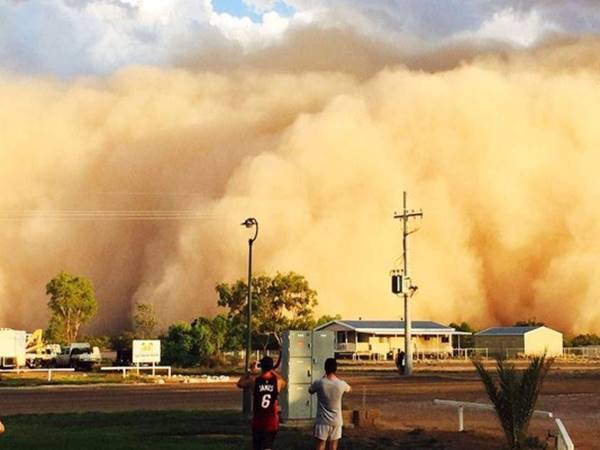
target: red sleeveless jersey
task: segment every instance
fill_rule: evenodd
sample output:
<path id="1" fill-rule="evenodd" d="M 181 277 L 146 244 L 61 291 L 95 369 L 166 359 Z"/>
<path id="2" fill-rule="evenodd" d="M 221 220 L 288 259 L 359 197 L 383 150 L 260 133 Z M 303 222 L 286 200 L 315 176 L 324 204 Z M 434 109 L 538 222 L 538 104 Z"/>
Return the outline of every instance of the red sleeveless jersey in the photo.
<path id="1" fill-rule="evenodd" d="M 253 414 L 252 427 L 254 431 L 259 431 L 267 432 L 279 430 L 279 418 L 278 393 L 277 378 L 272 372 L 268 372 L 255 378 L 254 384 L 253 399 Z"/>

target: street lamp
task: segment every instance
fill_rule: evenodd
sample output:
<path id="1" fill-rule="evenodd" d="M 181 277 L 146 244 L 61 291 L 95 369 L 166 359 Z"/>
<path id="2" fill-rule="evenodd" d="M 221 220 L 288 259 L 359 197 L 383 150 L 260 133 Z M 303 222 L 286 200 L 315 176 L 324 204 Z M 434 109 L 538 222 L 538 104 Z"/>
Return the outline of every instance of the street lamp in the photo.
<path id="1" fill-rule="evenodd" d="M 248 373 L 250 369 L 249 364 L 249 359 L 251 351 L 251 325 L 252 305 L 251 301 L 252 297 L 252 250 L 254 241 L 257 239 L 259 226 L 257 219 L 250 217 L 240 224 L 248 228 L 255 228 L 254 236 L 248 240 L 249 249 L 248 272 L 248 287 L 247 310 L 247 337 L 245 359 L 245 372 Z M 251 389 L 247 388 L 243 390 L 243 413 L 247 415 L 251 415 L 252 405 L 252 394 Z"/>

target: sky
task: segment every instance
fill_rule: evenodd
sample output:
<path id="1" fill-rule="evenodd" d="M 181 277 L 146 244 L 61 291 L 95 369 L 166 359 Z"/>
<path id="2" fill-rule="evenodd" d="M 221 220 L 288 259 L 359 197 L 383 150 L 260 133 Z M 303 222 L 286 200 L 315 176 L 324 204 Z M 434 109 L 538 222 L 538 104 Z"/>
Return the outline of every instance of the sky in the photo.
<path id="1" fill-rule="evenodd" d="M 307 27 L 349 29 L 375 40 L 414 51 L 460 41 L 471 42 L 498 41 L 517 47 L 530 47 L 549 34 L 585 34 L 600 29 L 600 3 L 590 0 L 557 1 L 512 0 L 380 0 L 367 2 L 358 0 L 0 0 L 0 70 L 28 74 L 44 74 L 65 78 L 89 75 L 108 74 L 128 65 L 141 64 L 161 66 L 174 65 L 192 50 L 198 51 L 225 46 L 239 47 L 243 53 L 252 53 L 278 44 L 292 31 Z"/>

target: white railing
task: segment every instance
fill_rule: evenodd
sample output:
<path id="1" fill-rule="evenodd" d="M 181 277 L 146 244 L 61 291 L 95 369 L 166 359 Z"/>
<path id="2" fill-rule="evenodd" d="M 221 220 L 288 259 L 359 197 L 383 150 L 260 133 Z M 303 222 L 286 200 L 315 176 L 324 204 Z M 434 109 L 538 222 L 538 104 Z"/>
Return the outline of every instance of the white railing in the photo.
<path id="1" fill-rule="evenodd" d="M 564 425 L 561 420 L 557 418 L 555 421 L 558 430 L 558 434 L 556 438 L 556 446 L 557 450 L 575 450 L 575 447 Z"/>
<path id="2" fill-rule="evenodd" d="M 491 411 L 495 411 L 494 405 L 490 404 L 484 404 L 480 403 L 446 400 L 434 399 L 433 402 L 435 405 L 444 406 L 448 406 L 457 408 L 458 416 L 458 431 L 460 432 L 464 431 L 464 408 Z M 553 414 L 552 412 L 536 410 L 533 414 L 535 416 L 539 416 L 549 418 L 553 418 Z"/>
<path id="3" fill-rule="evenodd" d="M 346 352 L 355 351 L 356 349 L 356 344 L 352 343 L 337 343 L 336 346 L 336 351 Z"/>
<path id="4" fill-rule="evenodd" d="M 17 374 L 33 372 L 47 372 L 47 377 L 48 381 L 52 381 L 52 372 L 74 372 L 75 368 L 41 368 L 37 369 L 21 368 L 16 368 L 14 369 L 0 369 L 0 373 L 15 373 Z"/>
<path id="5" fill-rule="evenodd" d="M 489 356 L 488 348 L 454 348 L 453 351 L 453 357 L 462 358 L 467 360 L 471 357 L 481 356 L 488 360 Z"/>
<path id="6" fill-rule="evenodd" d="M 570 358 L 578 358 L 576 357 L 595 359 L 600 358 L 600 346 L 593 346 L 589 347 L 565 347 L 563 350 L 563 357 Z"/>
<path id="7" fill-rule="evenodd" d="M 434 399 L 433 404 L 441 406 L 448 406 L 457 408 L 458 418 L 458 432 L 464 432 L 464 408 L 479 410 L 494 411 L 496 410 L 492 404 L 488 404 L 448 400 Z M 557 450 L 575 450 L 575 447 L 564 425 L 560 419 L 555 418 L 555 422 L 558 432 L 556 438 L 556 446 Z M 535 410 L 532 415 L 545 418 L 554 418 L 553 412 L 539 410 Z"/>
<path id="8" fill-rule="evenodd" d="M 156 370 L 166 370 L 170 379 L 172 375 L 171 366 L 112 366 L 108 367 L 101 367 L 102 371 L 122 371 L 122 377 L 126 379 L 127 371 L 136 371 L 138 375 L 140 371 L 148 370 L 152 371 L 152 376 L 156 376 Z"/>

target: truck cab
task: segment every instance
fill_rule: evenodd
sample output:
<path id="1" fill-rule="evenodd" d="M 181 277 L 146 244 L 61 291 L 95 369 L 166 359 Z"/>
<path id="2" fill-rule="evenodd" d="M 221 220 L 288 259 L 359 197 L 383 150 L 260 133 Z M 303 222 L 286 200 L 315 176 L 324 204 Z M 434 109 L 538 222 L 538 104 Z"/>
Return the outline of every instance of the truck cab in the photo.
<path id="1" fill-rule="evenodd" d="M 54 364 L 58 367 L 71 367 L 77 370 L 91 370 L 96 366 L 101 364 L 101 354 L 98 347 L 93 347 L 88 343 L 72 343 L 71 345 L 62 347 L 61 352 L 56 358 L 56 363 Z"/>

